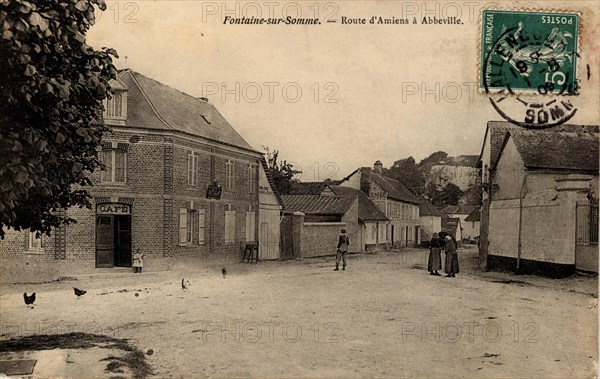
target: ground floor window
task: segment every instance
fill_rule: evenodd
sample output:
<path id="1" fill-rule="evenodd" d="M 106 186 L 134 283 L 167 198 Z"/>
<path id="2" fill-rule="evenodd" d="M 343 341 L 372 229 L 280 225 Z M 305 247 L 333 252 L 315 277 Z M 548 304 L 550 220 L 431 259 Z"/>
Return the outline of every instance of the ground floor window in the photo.
<path id="1" fill-rule="evenodd" d="M 225 235 L 224 242 L 226 243 L 230 243 L 234 242 L 235 238 L 235 211 L 231 210 L 226 210 L 225 213 Z"/>
<path id="2" fill-rule="evenodd" d="M 193 220 L 194 218 L 194 210 L 182 208 L 179 213 L 179 244 L 184 245 L 192 243 Z"/>
<path id="3" fill-rule="evenodd" d="M 27 251 L 32 252 L 43 252 L 44 246 L 44 239 L 42 235 L 37 236 L 35 232 L 29 232 L 28 234 Z"/>
<path id="4" fill-rule="evenodd" d="M 367 230 L 369 231 L 368 235 L 368 239 L 371 240 L 375 241 L 376 240 L 377 232 L 376 228 L 376 224 L 369 224 L 370 228 Z"/>

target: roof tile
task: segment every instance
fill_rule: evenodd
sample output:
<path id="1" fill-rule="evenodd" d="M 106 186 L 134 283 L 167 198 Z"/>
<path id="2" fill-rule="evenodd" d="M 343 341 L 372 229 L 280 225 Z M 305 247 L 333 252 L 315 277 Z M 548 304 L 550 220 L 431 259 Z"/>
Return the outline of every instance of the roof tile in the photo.
<path id="1" fill-rule="evenodd" d="M 301 212 L 306 214 L 339 215 L 345 214 L 356 200 L 353 196 L 332 196 L 310 195 L 283 195 L 282 198 L 285 208 L 287 212 Z"/>
<path id="2" fill-rule="evenodd" d="M 256 152 L 235 130 L 216 109 L 212 104 L 184 93 L 134 71 L 127 69 L 119 71 L 118 78 L 128 88 L 128 108 L 127 123 L 131 126 L 155 129 L 176 130 L 217 142 Z"/>

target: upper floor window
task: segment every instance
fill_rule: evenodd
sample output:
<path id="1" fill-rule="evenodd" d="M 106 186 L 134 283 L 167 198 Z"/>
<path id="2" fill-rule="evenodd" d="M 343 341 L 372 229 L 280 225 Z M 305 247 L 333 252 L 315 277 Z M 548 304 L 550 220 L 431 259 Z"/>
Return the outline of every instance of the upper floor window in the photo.
<path id="1" fill-rule="evenodd" d="M 199 157 L 197 153 L 192 152 L 188 154 L 187 164 L 188 170 L 188 174 L 187 178 L 188 182 L 188 185 L 193 186 L 197 186 L 198 184 L 198 163 Z"/>
<path id="2" fill-rule="evenodd" d="M 231 160 L 227 160 L 225 163 L 225 189 L 228 190 L 233 190 L 234 186 L 234 164 Z"/>
<path id="3" fill-rule="evenodd" d="M 126 154 L 125 150 L 113 149 L 103 150 L 100 155 L 102 163 L 105 165 L 105 169 L 101 175 L 101 182 L 118 183 L 125 183 L 126 179 Z"/>
<path id="4" fill-rule="evenodd" d="M 104 103 L 104 110 L 103 117 L 106 119 L 126 119 L 127 114 L 126 109 L 126 91 L 117 91 L 113 93 L 111 98 L 107 98 Z"/>
<path id="5" fill-rule="evenodd" d="M 253 194 L 255 193 L 256 185 L 256 166 L 252 165 L 249 165 L 248 170 L 248 192 L 249 194 Z"/>

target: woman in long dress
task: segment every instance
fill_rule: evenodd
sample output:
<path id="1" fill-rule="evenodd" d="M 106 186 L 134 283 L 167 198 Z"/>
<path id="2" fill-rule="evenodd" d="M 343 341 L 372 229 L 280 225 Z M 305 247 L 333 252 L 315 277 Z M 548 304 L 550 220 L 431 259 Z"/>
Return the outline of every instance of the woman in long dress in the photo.
<path id="1" fill-rule="evenodd" d="M 444 269 L 447 277 L 455 277 L 455 274 L 459 272 L 458 259 L 456 248 L 457 248 L 455 240 L 449 235 L 445 237 L 445 254 L 446 252 L 445 261 L 445 265 Z"/>
<path id="2" fill-rule="evenodd" d="M 428 270 L 430 273 L 430 275 L 434 275 L 438 276 L 442 275 L 437 271 L 442 269 L 441 258 L 441 249 L 443 246 L 443 242 L 439 238 L 438 233 L 434 233 L 430 242 L 430 250 L 428 264 Z"/>

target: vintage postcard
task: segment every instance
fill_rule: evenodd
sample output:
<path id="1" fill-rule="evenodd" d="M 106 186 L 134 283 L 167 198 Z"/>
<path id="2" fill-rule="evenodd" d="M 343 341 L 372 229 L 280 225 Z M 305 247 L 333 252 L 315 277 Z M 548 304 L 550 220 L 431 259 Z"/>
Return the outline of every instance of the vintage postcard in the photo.
<path id="1" fill-rule="evenodd" d="M 0 0 L 0 377 L 71 378 L 414 378 L 598 378 L 598 337 L 600 78 L 600 4 L 596 1 L 536 1 L 264 0 Z"/>

